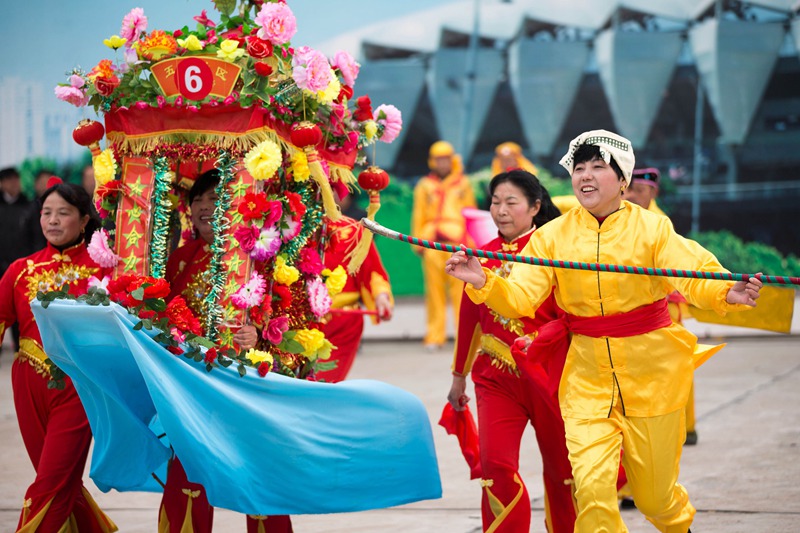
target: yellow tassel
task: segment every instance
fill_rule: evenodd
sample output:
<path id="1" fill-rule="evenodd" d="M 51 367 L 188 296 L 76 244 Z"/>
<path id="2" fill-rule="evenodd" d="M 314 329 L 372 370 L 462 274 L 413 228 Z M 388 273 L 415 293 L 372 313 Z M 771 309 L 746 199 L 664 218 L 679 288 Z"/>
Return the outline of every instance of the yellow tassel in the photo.
<path id="1" fill-rule="evenodd" d="M 323 169 L 316 148 L 309 146 L 304 147 L 308 162 L 311 177 L 318 186 L 321 194 L 324 209 L 326 217 L 333 221 L 339 220 L 341 214 L 332 191 L 329 180 Z"/>
<path id="2" fill-rule="evenodd" d="M 348 273 L 352 275 L 357 273 L 367 256 L 372 242 L 372 232 L 368 231 L 362 231 L 361 237 L 352 251 L 345 257 Z M 380 193 L 376 191 L 369 191 L 369 195 L 370 201 L 367 208 L 367 219 L 374 221 L 375 216 L 380 208 Z"/>

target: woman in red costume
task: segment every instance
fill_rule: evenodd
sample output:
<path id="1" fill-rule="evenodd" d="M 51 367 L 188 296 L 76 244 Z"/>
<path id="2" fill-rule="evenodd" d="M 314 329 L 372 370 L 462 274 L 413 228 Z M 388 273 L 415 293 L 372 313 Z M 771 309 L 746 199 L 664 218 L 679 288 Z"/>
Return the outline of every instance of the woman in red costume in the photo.
<path id="1" fill-rule="evenodd" d="M 50 368 L 30 306 L 38 291 L 67 290 L 77 296 L 86 292 L 89 278 L 94 276 L 101 280 L 107 273 L 90 258 L 85 245 L 99 224 L 92 214 L 91 197 L 81 187 L 53 178 L 43 195 L 40 222 L 47 244 L 44 249 L 12 263 L 0 281 L 0 342 L 4 332 L 15 322 L 19 323 L 21 333 L 20 348 L 12 367 L 12 383 L 16 413 L 23 440 L 36 472 L 36 478 L 26 492 L 17 532 L 102 533 L 116 531 L 117 527 L 99 508 L 83 485 L 82 478 L 92 436 L 86 414 L 71 380 L 66 376 L 62 388 L 49 388 Z"/>
<path id="2" fill-rule="evenodd" d="M 172 253 L 167 264 L 165 278 L 170 282 L 171 290 L 168 300 L 181 295 L 197 317 L 203 315 L 203 302 L 210 289 L 208 269 L 212 253 L 210 247 L 214 239 L 214 232 L 211 224 L 218 197 L 215 189 L 219 181 L 219 170 L 213 169 L 200 175 L 195 182 L 188 194 L 192 222 L 196 237 Z M 213 524 L 213 507 L 209 504 L 204 486 L 189 481 L 178 458 L 174 456 L 170 463 L 159 515 L 159 533 L 211 533 Z M 292 533 L 291 519 L 287 516 L 247 516 L 247 533 Z M 233 340 L 242 349 L 254 348 L 258 340 L 258 331 L 251 325 L 245 325 L 234 334 Z"/>
<path id="3" fill-rule="evenodd" d="M 476 305 L 468 298 L 462 298 L 453 369 L 453 382 L 447 399 L 456 410 L 462 410 L 469 399 L 466 395 L 466 376 L 471 370 L 477 402 L 483 494 L 482 501 L 483 531 L 510 532 L 530 531 L 531 510 L 530 499 L 518 471 L 521 437 L 528 423 L 534 426 L 542 457 L 545 492 L 546 526 L 550 533 L 572 532 L 575 518 L 571 470 L 564 438 L 564 428 L 556 397 L 547 390 L 547 376 L 542 368 L 538 367 L 521 375 L 510 352 L 516 337 L 534 334 L 541 325 L 556 318 L 559 311 L 552 296 L 539 310 L 535 319 L 506 319 L 484 305 Z M 481 247 L 490 251 L 517 253 L 525 246 L 536 229 L 560 214 L 535 176 L 523 170 L 516 169 L 495 176 L 490 183 L 491 214 L 500 236 Z M 505 277 L 510 273 L 511 263 L 481 258 L 482 265 Z"/>

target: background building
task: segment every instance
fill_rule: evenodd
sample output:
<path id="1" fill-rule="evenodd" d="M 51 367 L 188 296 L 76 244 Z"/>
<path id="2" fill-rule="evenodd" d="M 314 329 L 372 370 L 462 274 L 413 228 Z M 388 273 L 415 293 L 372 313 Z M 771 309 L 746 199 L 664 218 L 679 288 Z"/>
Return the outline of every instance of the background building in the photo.
<path id="1" fill-rule="evenodd" d="M 378 163 L 402 177 L 413 178 L 426 172 L 427 147 L 441 137 L 457 145 L 469 170 L 487 166 L 497 143 L 516 140 L 538 165 L 566 178 L 557 163 L 572 137 L 586 129 L 603 128 L 618 131 L 633 141 L 639 165 L 656 166 L 678 189 L 665 200 L 681 233 L 689 231 L 692 221 L 692 181 L 698 177 L 702 186 L 694 191 L 697 229 L 730 229 L 745 239 L 773 244 L 785 253 L 800 253 L 800 15 L 800 0 L 761 0 L 750 2 L 719 0 L 463 0 L 360 29 L 319 47 L 331 56 L 338 48 L 360 53 L 362 69 L 357 86 L 358 94 L 368 93 L 374 103 L 391 102 L 404 112 L 404 130 L 393 144 L 379 148 Z"/>

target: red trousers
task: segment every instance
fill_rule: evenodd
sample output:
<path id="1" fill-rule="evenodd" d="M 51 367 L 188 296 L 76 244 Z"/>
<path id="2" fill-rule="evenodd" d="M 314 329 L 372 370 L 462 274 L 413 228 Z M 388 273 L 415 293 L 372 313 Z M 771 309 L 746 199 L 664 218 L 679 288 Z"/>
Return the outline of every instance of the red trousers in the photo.
<path id="1" fill-rule="evenodd" d="M 532 383 L 529 379 L 518 377 L 509 370 L 494 367 L 489 356 L 481 355 L 476 358 L 472 371 L 477 404 L 481 463 L 483 474 L 482 518 L 484 531 L 515 533 L 530 530 L 531 508 L 528 493 L 518 473 L 521 438 L 528 422 L 534 427 L 542 458 L 545 494 L 546 526 L 549 533 L 572 533 L 577 512 L 573 496 L 572 473 L 565 441 L 564 426 L 556 399 L 547 393 L 544 387 Z M 541 383 L 547 383 L 544 376 Z"/>
<path id="2" fill-rule="evenodd" d="M 24 359 L 16 359 L 12 366 L 12 384 L 16 413 L 23 441 L 36 473 L 36 478 L 26 491 L 25 502 L 17 530 L 48 532 L 58 532 L 69 520 L 80 532 L 101 533 L 116 530 L 116 526 L 99 510 L 83 487 L 82 478 L 92 437 L 90 427 L 83 407 L 72 383 L 67 377 L 63 390 L 47 388 L 48 377 L 40 374 Z"/>
<path id="3" fill-rule="evenodd" d="M 331 383 L 336 383 L 344 380 L 351 369 L 359 347 L 363 333 L 364 321 L 362 315 L 333 314 L 331 320 L 323 326 L 322 330 L 326 338 L 337 348 L 332 351 L 329 361 L 336 361 L 337 365 L 334 369 L 316 373 L 316 379 Z"/>
<path id="4" fill-rule="evenodd" d="M 205 490 L 202 485 L 188 481 L 185 471 L 177 457 L 171 462 L 163 495 L 159 519 L 159 533 L 185 533 L 184 524 L 188 519 L 189 531 L 196 533 L 210 533 L 212 529 L 214 508 L 209 504 Z M 248 515 L 246 520 L 248 533 L 293 533 L 290 517 L 286 515 L 274 516 L 255 517 Z"/>

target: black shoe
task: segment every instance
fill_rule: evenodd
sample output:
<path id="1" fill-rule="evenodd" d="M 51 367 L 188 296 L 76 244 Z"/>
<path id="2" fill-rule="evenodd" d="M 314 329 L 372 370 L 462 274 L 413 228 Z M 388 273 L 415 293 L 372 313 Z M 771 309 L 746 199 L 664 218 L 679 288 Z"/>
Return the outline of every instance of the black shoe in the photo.
<path id="1" fill-rule="evenodd" d="M 628 497 L 624 497 L 620 499 L 619 503 L 620 509 L 625 510 L 637 509 L 635 503 L 633 499 Z"/>
<path id="2" fill-rule="evenodd" d="M 698 441 L 698 436 L 696 431 L 688 431 L 686 434 L 684 445 L 696 445 Z"/>

